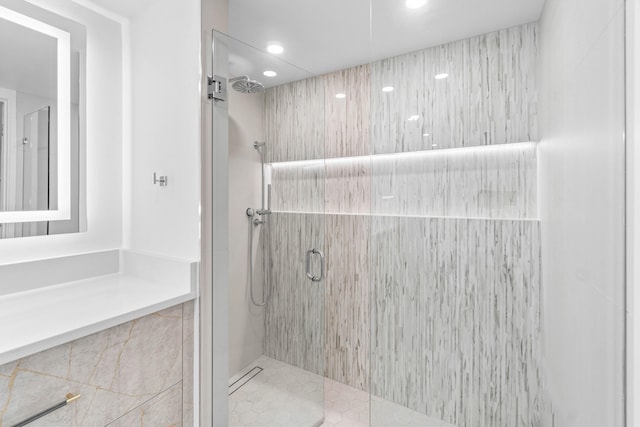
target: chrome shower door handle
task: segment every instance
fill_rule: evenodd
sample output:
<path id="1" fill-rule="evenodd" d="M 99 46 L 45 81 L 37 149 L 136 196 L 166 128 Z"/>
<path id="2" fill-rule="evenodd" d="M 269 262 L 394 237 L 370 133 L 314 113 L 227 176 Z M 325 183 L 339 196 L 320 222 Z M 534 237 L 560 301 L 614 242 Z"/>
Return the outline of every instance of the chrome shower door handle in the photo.
<path id="1" fill-rule="evenodd" d="M 315 280 L 314 281 L 318 282 L 322 281 L 325 275 L 325 256 L 322 250 L 317 249 L 316 248 L 314 253 L 320 255 L 321 261 L 320 268 L 321 266 L 320 276 Z"/>
<path id="2" fill-rule="evenodd" d="M 315 282 L 316 280 L 316 276 L 315 276 L 310 272 L 311 264 L 311 255 L 314 253 L 315 249 L 310 249 L 306 251 L 306 277 Z"/>
<path id="3" fill-rule="evenodd" d="M 324 278 L 325 270 L 325 257 L 323 252 L 318 249 L 314 248 L 306 251 L 306 276 L 313 282 L 320 282 Z M 321 261 L 321 267 L 320 276 L 316 276 L 310 272 L 311 266 L 311 256 L 312 254 L 316 255 L 320 255 Z"/>

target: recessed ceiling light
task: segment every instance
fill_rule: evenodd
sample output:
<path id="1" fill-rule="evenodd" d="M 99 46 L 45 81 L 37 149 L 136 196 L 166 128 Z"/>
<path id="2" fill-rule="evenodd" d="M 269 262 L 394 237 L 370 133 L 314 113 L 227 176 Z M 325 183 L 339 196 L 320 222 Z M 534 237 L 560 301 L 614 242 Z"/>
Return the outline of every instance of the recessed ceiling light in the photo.
<path id="1" fill-rule="evenodd" d="M 420 116 L 418 115 L 413 115 L 411 116 L 406 120 L 411 121 L 416 121 L 420 119 Z"/>
<path id="2" fill-rule="evenodd" d="M 394 89 L 394 87 L 390 86 L 385 86 L 387 87 L 383 87 L 382 90 L 384 92 L 392 92 Z"/>
<path id="3" fill-rule="evenodd" d="M 277 76 L 277 73 L 274 71 L 268 70 L 263 72 L 263 75 L 267 77 L 273 77 Z"/>
<path id="4" fill-rule="evenodd" d="M 346 94 L 342 93 L 339 93 L 334 96 L 339 99 L 343 99 L 346 98 Z"/>
<path id="5" fill-rule="evenodd" d="M 272 42 L 267 45 L 267 51 L 272 54 L 280 54 L 284 52 L 284 48 L 281 44 L 274 42 Z"/>
<path id="6" fill-rule="evenodd" d="M 424 6 L 427 2 L 427 0 L 406 0 L 405 4 L 407 8 L 412 9 L 416 9 Z"/>
<path id="7" fill-rule="evenodd" d="M 429 133 L 424 133 L 423 135 L 424 137 L 428 137 L 429 135 Z"/>
<path id="8" fill-rule="evenodd" d="M 448 74 L 446 73 L 440 73 L 435 76 L 435 79 L 439 79 L 438 80 L 442 79 L 446 79 L 448 76 Z"/>

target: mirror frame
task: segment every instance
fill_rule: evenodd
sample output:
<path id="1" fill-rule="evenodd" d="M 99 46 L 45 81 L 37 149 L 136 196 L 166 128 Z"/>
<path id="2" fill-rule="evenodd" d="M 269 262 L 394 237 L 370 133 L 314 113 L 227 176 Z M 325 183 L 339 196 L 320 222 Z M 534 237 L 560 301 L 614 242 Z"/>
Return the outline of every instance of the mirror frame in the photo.
<path id="1" fill-rule="evenodd" d="M 57 107 L 58 111 L 57 136 L 57 157 L 58 161 L 57 170 L 57 184 L 58 204 L 57 209 L 25 211 L 0 211 L 0 223 L 17 223 L 45 221 L 67 220 L 71 218 L 70 195 L 70 155 L 71 83 L 70 54 L 71 50 L 70 33 L 0 5 L 0 16 L 4 19 L 54 38 L 57 40 Z"/>

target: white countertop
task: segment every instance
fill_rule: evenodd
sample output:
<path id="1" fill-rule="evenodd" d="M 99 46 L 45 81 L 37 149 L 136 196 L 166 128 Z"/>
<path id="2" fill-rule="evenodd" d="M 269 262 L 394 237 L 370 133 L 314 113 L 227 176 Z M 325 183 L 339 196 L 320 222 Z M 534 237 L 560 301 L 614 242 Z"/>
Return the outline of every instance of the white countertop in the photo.
<path id="1" fill-rule="evenodd" d="M 170 280 L 166 281 L 124 273 L 117 273 L 79 280 L 0 296 L 0 365 L 71 341 L 184 302 L 196 298 L 196 277 L 185 277 L 183 281 Z M 193 262 L 188 269 L 194 273 L 189 276 L 197 276 L 197 270 Z"/>

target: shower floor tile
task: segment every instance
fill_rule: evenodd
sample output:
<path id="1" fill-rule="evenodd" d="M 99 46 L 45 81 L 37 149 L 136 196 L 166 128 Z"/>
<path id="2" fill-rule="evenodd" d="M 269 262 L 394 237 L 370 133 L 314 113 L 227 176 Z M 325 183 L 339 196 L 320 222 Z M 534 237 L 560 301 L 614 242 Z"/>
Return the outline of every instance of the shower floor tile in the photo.
<path id="1" fill-rule="evenodd" d="M 370 397 L 368 393 L 329 379 L 325 379 L 325 418 L 322 427 L 456 427 L 452 425 L 402 406 L 375 396 Z M 371 414 L 371 422 L 368 421 Z"/>
<path id="2" fill-rule="evenodd" d="M 370 398 L 368 393 L 320 376 L 262 355 L 246 371 L 258 366 L 264 370 L 229 396 L 230 427 L 414 427 L 456 427 L 449 424 L 375 396 Z M 368 422 L 371 414 L 372 423 Z"/>
<path id="3" fill-rule="evenodd" d="M 380 398 L 373 395 L 372 400 L 371 421 L 371 427 L 386 427 L 391 426 L 414 427 L 457 427 L 457 426 L 412 410 L 408 408 Z"/>
<path id="4" fill-rule="evenodd" d="M 324 385 L 325 389 L 325 418 L 322 427 L 369 427 L 369 393 L 359 390 L 329 379 L 325 379 Z"/>
<path id="5" fill-rule="evenodd" d="M 322 422 L 324 409 L 323 400 L 323 386 L 324 378 L 320 376 L 262 355 L 249 368 L 256 366 L 263 368 L 261 372 L 229 396 L 229 419 L 231 427 L 318 427 Z"/>

